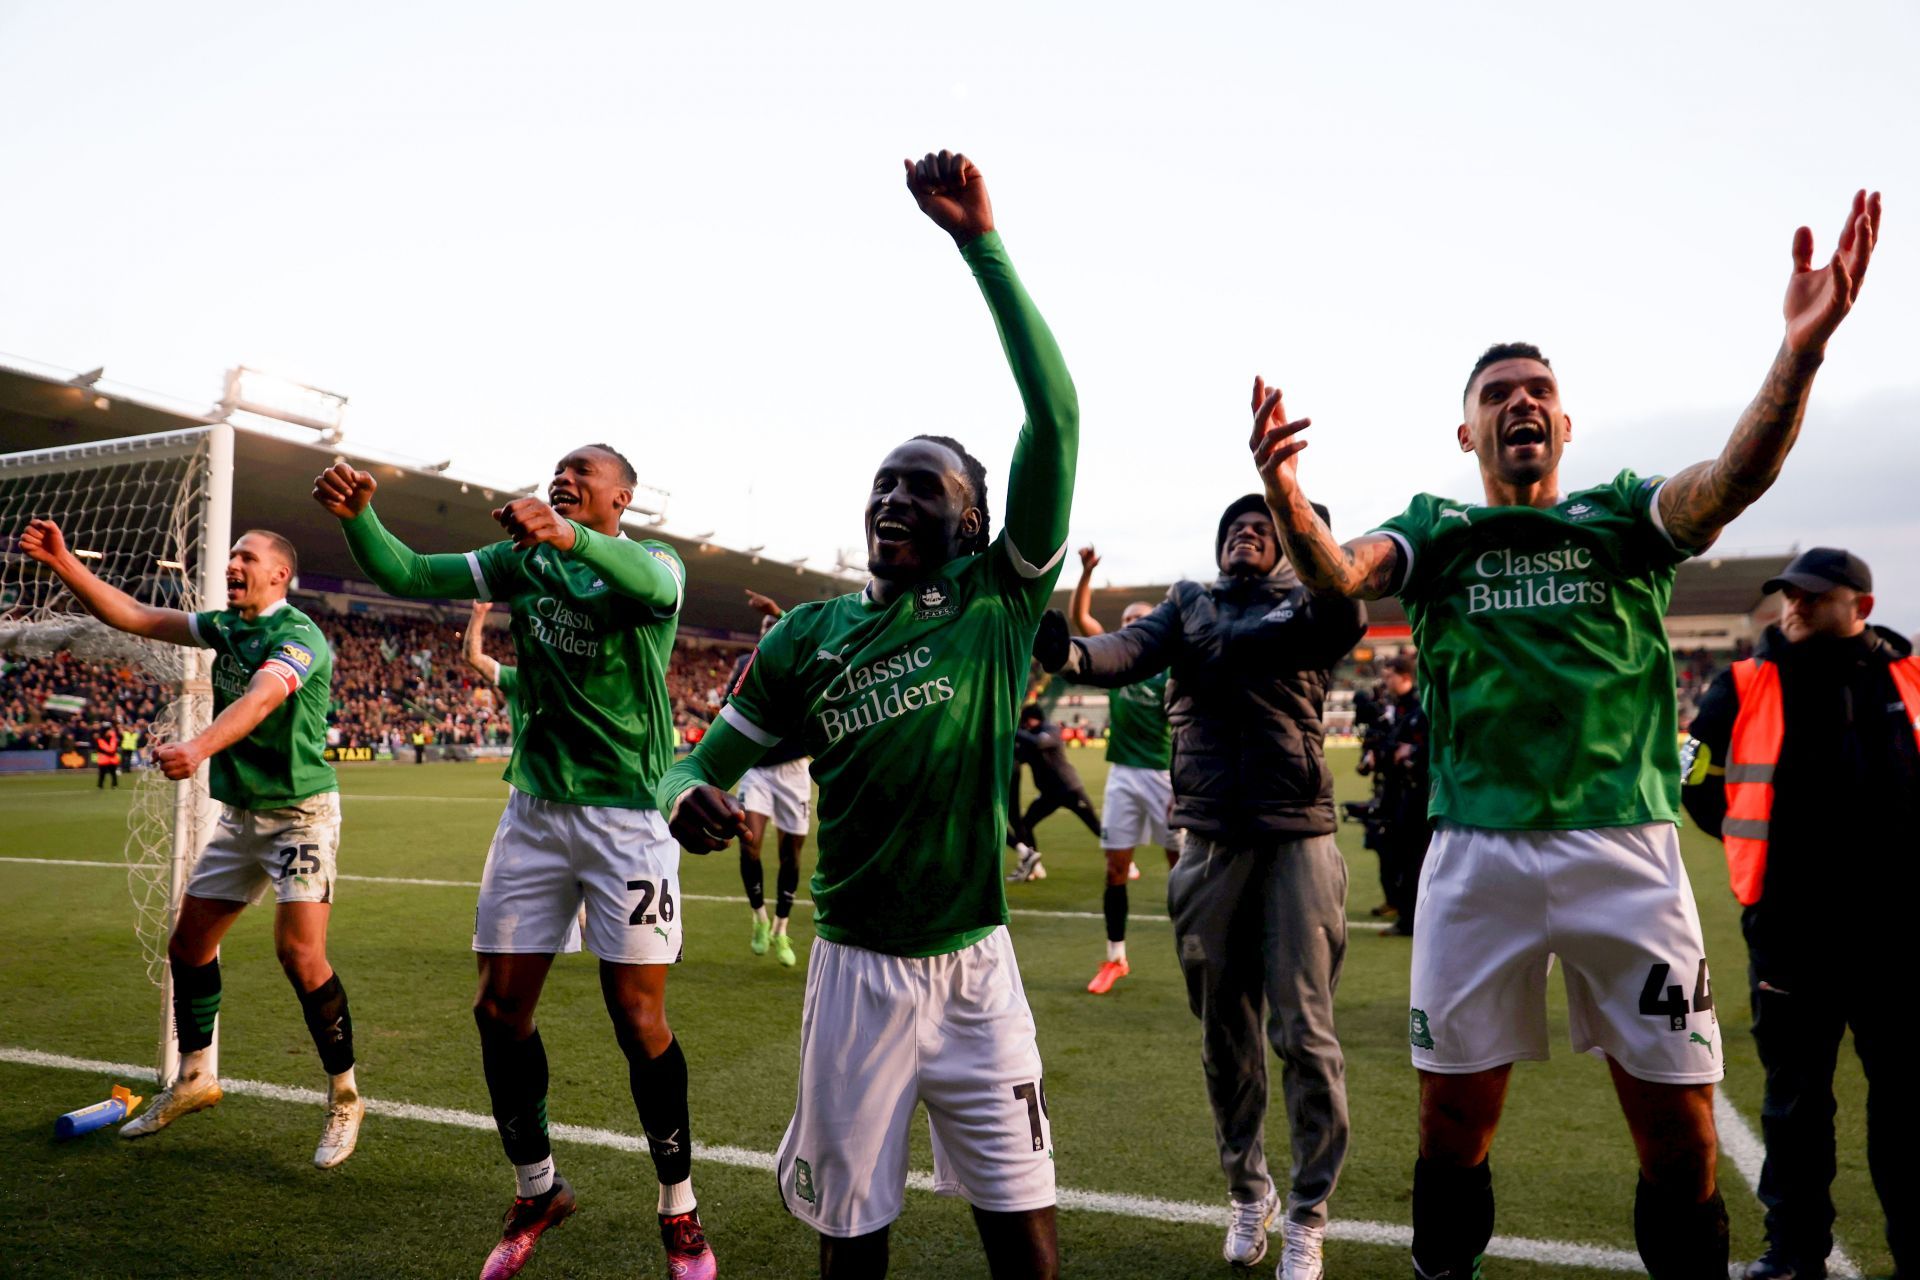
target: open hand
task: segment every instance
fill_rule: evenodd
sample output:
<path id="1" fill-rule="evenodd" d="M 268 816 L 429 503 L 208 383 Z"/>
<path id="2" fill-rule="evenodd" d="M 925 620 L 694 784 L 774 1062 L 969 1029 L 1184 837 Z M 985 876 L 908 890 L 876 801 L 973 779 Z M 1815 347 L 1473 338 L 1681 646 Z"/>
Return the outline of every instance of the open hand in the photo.
<path id="1" fill-rule="evenodd" d="M 154 749 L 152 757 L 166 778 L 176 781 L 183 781 L 193 777 L 207 756 L 193 739 L 183 742 L 173 742 L 162 744 Z"/>
<path id="2" fill-rule="evenodd" d="M 1277 500 L 1298 491 L 1297 456 L 1309 443 L 1298 434 L 1311 424 L 1311 419 L 1287 422 L 1279 387 L 1268 388 L 1262 377 L 1256 376 L 1252 394 L 1253 428 L 1250 443 L 1257 469 L 1263 478 L 1270 503 L 1278 504 Z"/>
<path id="3" fill-rule="evenodd" d="M 904 160 L 907 186 L 923 213 L 954 238 L 956 244 L 963 245 L 994 229 L 992 209 L 983 178 L 974 163 L 962 154 L 944 151 L 929 154 L 919 161 Z"/>
<path id="4" fill-rule="evenodd" d="M 324 471 L 315 479 L 312 496 L 330 513 L 343 520 L 354 518 L 366 509 L 377 489 L 377 481 L 369 472 L 358 470 L 341 461 Z"/>
<path id="5" fill-rule="evenodd" d="M 546 501 L 535 497 L 523 497 L 493 511 L 491 515 L 506 531 L 516 550 L 523 551 L 540 544 L 551 544 L 563 551 L 571 551 L 577 539 L 573 523 L 559 516 Z"/>
<path id="6" fill-rule="evenodd" d="M 1881 195 L 1863 190 L 1856 193 L 1834 254 L 1824 266 L 1812 268 L 1813 234 L 1804 225 L 1795 232 L 1792 249 L 1793 269 L 1784 303 L 1787 348 L 1794 353 L 1820 353 L 1856 299 L 1878 235 L 1881 213 Z"/>
<path id="7" fill-rule="evenodd" d="M 19 547 L 30 557 L 38 562 L 52 566 L 69 554 L 62 531 L 54 521 L 46 519 L 33 519 L 19 537 Z"/>
<path id="8" fill-rule="evenodd" d="M 684 848 L 699 855 L 725 848 L 735 838 L 745 833 L 746 812 L 732 795 L 712 785 L 699 785 L 684 793 L 677 803 L 670 824 L 670 831 Z"/>

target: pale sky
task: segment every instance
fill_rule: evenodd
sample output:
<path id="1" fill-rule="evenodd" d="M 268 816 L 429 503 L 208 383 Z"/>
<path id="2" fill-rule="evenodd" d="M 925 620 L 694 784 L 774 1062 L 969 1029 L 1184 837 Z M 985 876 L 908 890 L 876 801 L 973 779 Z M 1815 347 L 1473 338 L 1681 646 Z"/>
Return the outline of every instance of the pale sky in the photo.
<path id="1" fill-rule="evenodd" d="M 1114 583 L 1207 574 L 1218 511 L 1257 482 L 1245 449 L 1252 374 L 1280 381 L 1292 413 L 1315 418 L 1301 476 L 1348 536 L 1400 510 L 1416 490 L 1477 498 L 1475 473 L 1452 443 L 1465 371 L 1490 341 L 1530 339 L 1552 357 L 1576 428 L 1562 477 L 1568 489 L 1607 480 L 1622 466 L 1665 473 L 1716 453 L 1777 349 L 1793 228 L 1808 223 L 1825 258 L 1857 186 L 1886 192 L 1885 234 L 1857 308 L 1833 341 L 1800 445 L 1775 491 L 1722 537 L 1722 551 L 1844 544 L 1875 567 L 1882 622 L 1920 630 L 1920 144 L 1920 8 L 1885 0 L 1820 11 L 1798 4 L 837 5 L 0 3 L 0 351 L 211 404 L 228 365 L 259 365 L 349 396 L 349 440 L 514 484 L 542 479 L 567 445 L 609 439 L 671 496 L 670 528 L 823 563 L 860 542 L 860 504 L 879 457 L 911 433 L 952 433 L 987 460 L 997 512 L 1020 410 L 988 317 L 960 259 L 904 193 L 900 158 L 943 147 L 966 150 L 985 173 L 1008 249 L 1062 345 L 1082 396 L 1083 436 L 1073 538 L 1098 542 Z"/>

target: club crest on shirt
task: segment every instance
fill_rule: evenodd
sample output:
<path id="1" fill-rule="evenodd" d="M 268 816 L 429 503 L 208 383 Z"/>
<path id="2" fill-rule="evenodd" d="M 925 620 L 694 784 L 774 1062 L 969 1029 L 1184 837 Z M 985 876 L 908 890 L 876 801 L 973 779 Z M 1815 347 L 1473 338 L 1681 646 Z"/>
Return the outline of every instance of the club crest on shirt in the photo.
<path id="1" fill-rule="evenodd" d="M 945 582 L 934 582 L 916 589 L 914 616 L 918 619 L 940 618 L 954 616 L 958 611 L 958 606 L 953 600 L 952 594 Z"/>
<path id="2" fill-rule="evenodd" d="M 1585 503 L 1576 503 L 1567 508 L 1566 515 L 1575 520 L 1582 520 L 1594 513 L 1594 508 Z"/>

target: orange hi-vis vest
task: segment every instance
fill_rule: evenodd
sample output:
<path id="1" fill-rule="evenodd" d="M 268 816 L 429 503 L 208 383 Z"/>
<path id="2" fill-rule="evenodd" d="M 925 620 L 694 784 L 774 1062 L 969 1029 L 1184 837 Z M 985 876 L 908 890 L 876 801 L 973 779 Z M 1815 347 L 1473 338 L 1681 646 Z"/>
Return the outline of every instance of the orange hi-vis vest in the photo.
<path id="1" fill-rule="evenodd" d="M 1732 888 L 1741 905 L 1752 905 L 1761 898 L 1768 855 L 1769 825 L 1774 799 L 1774 776 L 1785 734 L 1779 665 L 1752 658 L 1734 663 L 1732 670 L 1739 706 L 1733 728 L 1725 777 L 1727 812 L 1721 826 Z M 1891 664 L 1889 670 L 1920 747 L 1920 657 L 1907 657 Z"/>
<path id="2" fill-rule="evenodd" d="M 119 738 L 118 733 L 99 737 L 94 740 L 96 752 L 96 764 L 102 767 L 120 765 L 119 746 Z"/>

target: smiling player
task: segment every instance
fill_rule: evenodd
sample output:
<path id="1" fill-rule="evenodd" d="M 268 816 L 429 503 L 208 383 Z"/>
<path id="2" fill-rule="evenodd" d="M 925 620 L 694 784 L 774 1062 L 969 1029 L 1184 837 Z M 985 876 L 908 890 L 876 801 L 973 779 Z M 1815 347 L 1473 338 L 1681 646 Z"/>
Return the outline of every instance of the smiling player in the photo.
<path id="1" fill-rule="evenodd" d="M 637 478 L 627 458 L 605 444 L 578 447 L 557 463 L 546 500 L 522 497 L 492 513 L 509 538 L 465 554 L 417 555 L 384 529 L 370 503 L 377 487 L 372 475 L 339 463 L 315 479 L 314 498 L 339 519 L 355 560 L 381 589 L 408 598 L 506 600 L 510 606 L 521 716 L 506 777 L 513 788 L 486 858 L 473 940 L 481 980 L 474 1010 L 494 1115 L 518 1188 L 481 1280 L 504 1280 L 524 1267 L 540 1235 L 575 1210 L 574 1190 L 555 1172 L 547 1130 L 548 1063 L 533 1015 L 546 978 L 585 903 L 585 944 L 599 958 L 603 997 L 629 1068 L 630 1088 L 659 1177 L 658 1215 L 671 1275 L 701 1280 L 716 1274 L 691 1187 L 687 1062 L 663 1012 L 667 968 L 682 956 L 678 851 L 653 803 L 651 788 L 673 756 L 666 675 L 683 592 L 683 567 L 670 545 L 629 540 L 619 527 Z"/>
<path id="2" fill-rule="evenodd" d="M 1480 463 L 1483 505 L 1423 495 L 1377 531 L 1341 546 L 1312 509 L 1296 474 L 1306 421 L 1287 422 L 1279 391 L 1255 379 L 1252 449 L 1290 559 L 1309 584 L 1363 599 L 1398 593 L 1409 613 L 1431 733 L 1432 814 L 1438 825 L 1424 870 L 1412 960 L 1410 1038 L 1421 1087 L 1419 1152 L 1413 1191 L 1415 1275 L 1432 1279 L 1474 1275 L 1495 1223 L 1489 1155 L 1513 1061 L 1547 1057 L 1545 985 L 1552 955 L 1565 969 L 1575 1047 L 1605 1056 L 1640 1159 L 1634 1221 L 1641 1256 L 1654 1280 L 1725 1276 L 1729 1252 L 1726 1210 L 1717 1186 L 1712 1084 L 1722 1077 L 1720 1036 L 1698 918 L 1677 838 L 1679 770 L 1673 661 L 1662 619 L 1679 563 L 1703 550 L 1773 483 L 1796 437 L 1828 339 L 1852 306 L 1878 234 L 1880 196 L 1857 193 L 1832 259 L 1815 270 L 1809 229 L 1795 232 L 1783 340 L 1764 383 L 1719 456 L 1662 480 L 1622 472 L 1609 484 L 1562 495 L 1557 470 L 1572 427 L 1546 356 L 1526 343 L 1490 347 L 1470 372 L 1456 441 Z"/>
<path id="3" fill-rule="evenodd" d="M 174 1019 L 181 1062 L 176 1076 L 120 1133 L 127 1138 L 147 1137 L 185 1115 L 217 1104 L 224 1094 L 206 1061 L 221 1000 L 220 942 L 243 908 L 275 889 L 275 951 L 295 990 L 329 1081 L 327 1119 L 313 1162 L 329 1169 L 353 1153 L 366 1106 L 357 1091 L 351 1023 L 346 994 L 325 953 L 341 825 L 336 776 L 323 757 L 332 665 L 331 649 L 315 624 L 285 599 L 298 565 L 294 547 L 279 533 L 251 529 L 234 544 L 227 564 L 225 609 L 195 613 L 145 605 L 94 575 L 69 548 L 53 520 L 33 520 L 20 539 L 21 550 L 53 570 L 94 617 L 119 630 L 167 643 L 212 648 L 215 719 L 199 736 L 154 747 L 152 760 L 170 780 L 189 780 L 206 761 L 210 795 L 223 805 L 218 829 L 193 868 L 168 945 Z"/>
<path id="4" fill-rule="evenodd" d="M 817 936 L 807 968 L 798 1106 L 776 1157 L 780 1191 L 790 1211 L 820 1232 L 824 1276 L 880 1276 L 887 1269 L 889 1226 L 903 1206 L 912 1113 L 924 1101 L 932 1130 L 936 1189 L 968 1200 L 995 1277 L 1052 1277 L 1058 1270 L 1051 1135 L 1035 1032 L 1009 935 L 1000 866 L 1015 724 L 1036 627 L 1063 557 L 1077 452 L 1079 402 L 1057 346 L 1006 257 L 980 172 L 966 157 L 943 152 L 907 165 L 907 185 L 923 212 L 954 239 L 987 299 L 1026 412 L 1008 479 L 1006 529 L 992 535 L 984 466 L 952 438 L 918 435 L 890 451 L 873 477 L 864 515 L 871 581 L 862 592 L 793 607 L 767 635 L 711 732 L 662 781 L 658 797 L 681 841 L 697 851 L 719 849 L 743 827 L 741 808 L 724 790 L 774 744 L 797 736 L 807 747 L 820 791 L 819 855 L 812 885 Z"/>

